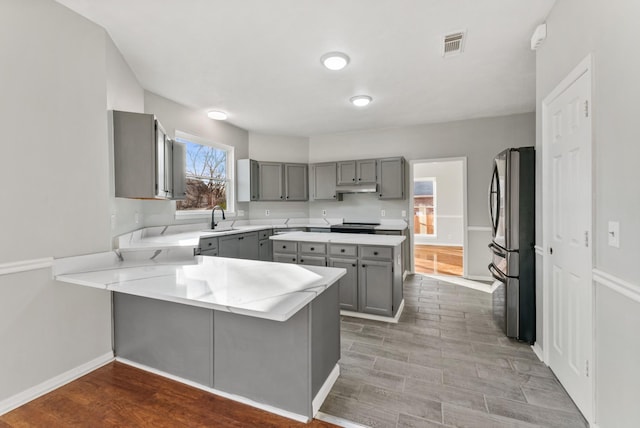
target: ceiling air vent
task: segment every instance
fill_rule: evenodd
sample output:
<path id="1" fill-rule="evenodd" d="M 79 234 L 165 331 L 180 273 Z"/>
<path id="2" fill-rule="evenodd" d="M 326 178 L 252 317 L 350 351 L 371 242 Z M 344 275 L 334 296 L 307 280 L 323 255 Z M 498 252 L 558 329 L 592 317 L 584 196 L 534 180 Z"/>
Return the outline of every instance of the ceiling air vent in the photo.
<path id="1" fill-rule="evenodd" d="M 459 31 L 444 36 L 443 41 L 443 49 L 442 53 L 443 57 L 455 56 L 463 52 L 465 33 L 464 31 Z"/>

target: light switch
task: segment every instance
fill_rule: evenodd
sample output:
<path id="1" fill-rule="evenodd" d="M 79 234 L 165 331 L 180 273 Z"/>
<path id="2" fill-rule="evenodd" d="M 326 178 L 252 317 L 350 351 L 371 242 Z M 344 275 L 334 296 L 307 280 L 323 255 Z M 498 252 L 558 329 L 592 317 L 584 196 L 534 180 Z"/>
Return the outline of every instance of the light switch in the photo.
<path id="1" fill-rule="evenodd" d="M 385 217 L 386 215 L 386 214 L 385 210 L 381 210 L 381 217 Z"/>
<path id="2" fill-rule="evenodd" d="M 322 212 L 322 216 L 325 217 L 326 217 L 327 213 L 325 209 L 323 209 Z"/>
<path id="3" fill-rule="evenodd" d="M 619 249 L 620 243 L 620 236 L 619 238 L 620 230 L 620 226 L 618 221 L 608 221 L 608 245 Z"/>
<path id="4" fill-rule="evenodd" d="M 265 216 L 269 216 L 270 215 L 270 211 L 271 210 L 267 209 L 265 211 Z"/>

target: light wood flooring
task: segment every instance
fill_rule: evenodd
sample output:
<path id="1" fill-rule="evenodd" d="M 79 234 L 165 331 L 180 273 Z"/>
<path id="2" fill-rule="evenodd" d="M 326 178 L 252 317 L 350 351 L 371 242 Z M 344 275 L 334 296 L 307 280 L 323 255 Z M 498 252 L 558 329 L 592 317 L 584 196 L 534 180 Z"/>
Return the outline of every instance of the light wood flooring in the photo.
<path id="1" fill-rule="evenodd" d="M 157 375 L 117 362 L 113 362 L 0 417 L 0 427 L 155 427 L 300 427 L 329 428 L 335 425 L 316 420 L 307 425 L 229 400 Z"/>
<path id="2" fill-rule="evenodd" d="M 415 269 L 416 273 L 442 274 L 449 275 L 462 276 L 463 272 L 463 247 L 451 246 L 415 245 L 414 250 Z"/>
<path id="3" fill-rule="evenodd" d="M 341 325 L 342 357 L 340 361 L 341 375 L 321 409 L 325 413 L 376 428 L 416 427 L 493 427 L 571 427 L 586 428 L 587 424 L 552 372 L 539 360 L 528 345 L 508 339 L 492 322 L 490 294 L 451 284 L 445 284 L 429 278 L 417 275 L 408 277 L 404 287 L 406 306 L 398 324 L 343 317 Z"/>

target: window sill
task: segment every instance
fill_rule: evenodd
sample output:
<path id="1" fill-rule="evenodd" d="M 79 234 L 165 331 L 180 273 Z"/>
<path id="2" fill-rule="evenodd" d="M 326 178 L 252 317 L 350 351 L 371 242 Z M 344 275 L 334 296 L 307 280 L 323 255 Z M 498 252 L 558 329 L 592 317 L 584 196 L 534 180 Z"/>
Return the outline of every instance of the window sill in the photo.
<path id="1" fill-rule="evenodd" d="M 177 220 L 200 219 L 203 218 L 211 218 L 211 210 L 186 210 L 182 211 L 176 211 L 174 217 Z M 235 212 L 225 212 L 225 216 L 232 217 L 236 216 Z"/>

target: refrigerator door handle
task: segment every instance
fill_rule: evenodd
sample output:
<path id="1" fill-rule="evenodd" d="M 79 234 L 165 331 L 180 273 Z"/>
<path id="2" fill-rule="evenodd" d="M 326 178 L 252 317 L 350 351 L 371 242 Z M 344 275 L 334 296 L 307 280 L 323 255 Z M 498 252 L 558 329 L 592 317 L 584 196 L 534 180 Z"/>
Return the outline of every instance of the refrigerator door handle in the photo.
<path id="1" fill-rule="evenodd" d="M 493 278 L 501 282 L 506 284 L 507 280 L 507 276 L 502 273 L 492 262 L 488 266 L 488 270 L 489 270 Z"/>
<path id="2" fill-rule="evenodd" d="M 501 199 L 500 188 L 498 166 L 494 164 L 494 169 L 491 181 L 489 187 L 489 210 L 490 218 L 492 226 L 492 233 L 494 237 L 496 236 L 499 222 L 500 208 L 500 197 Z M 495 213 L 494 211 L 493 198 L 495 194 Z"/>

